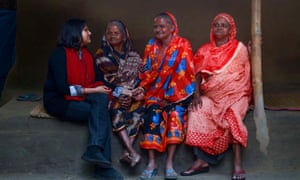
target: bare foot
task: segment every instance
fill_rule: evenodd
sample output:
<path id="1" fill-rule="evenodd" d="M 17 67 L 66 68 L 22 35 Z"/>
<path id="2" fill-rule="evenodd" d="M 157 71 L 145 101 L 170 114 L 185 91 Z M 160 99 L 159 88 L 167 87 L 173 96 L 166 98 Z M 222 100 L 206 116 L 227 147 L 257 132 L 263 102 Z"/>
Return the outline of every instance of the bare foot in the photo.
<path id="1" fill-rule="evenodd" d="M 245 170 L 242 169 L 238 171 L 234 171 L 232 174 L 232 180 L 245 180 L 246 178 L 246 174 Z"/>
<path id="2" fill-rule="evenodd" d="M 141 161 L 141 156 L 137 153 L 134 155 L 132 155 L 130 156 L 131 160 L 131 165 L 130 163 L 131 167 L 133 167 Z"/>
<path id="3" fill-rule="evenodd" d="M 131 164 L 131 160 L 130 156 L 128 152 L 125 153 L 121 156 L 119 160 L 121 163 L 130 164 Z"/>

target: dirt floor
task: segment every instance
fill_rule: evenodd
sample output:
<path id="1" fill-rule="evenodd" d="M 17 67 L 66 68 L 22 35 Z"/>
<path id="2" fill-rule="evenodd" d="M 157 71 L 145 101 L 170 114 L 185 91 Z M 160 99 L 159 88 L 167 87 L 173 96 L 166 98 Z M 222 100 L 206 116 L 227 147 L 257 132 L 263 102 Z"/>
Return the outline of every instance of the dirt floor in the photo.
<path id="1" fill-rule="evenodd" d="M 6 180 L 77 180 L 85 180 L 92 179 L 92 169 L 91 165 L 85 162 L 80 158 L 84 150 L 86 142 L 86 125 L 73 124 L 55 119 L 42 119 L 30 117 L 29 113 L 39 102 L 26 102 L 16 101 L 15 96 L 26 93 L 30 91 L 16 90 L 5 93 L 7 99 L 5 104 L 0 107 L 0 169 L 1 179 Z M 300 136 L 299 132 L 300 126 L 300 111 L 274 111 L 266 110 L 268 122 L 270 141 L 267 156 L 260 152 L 256 134 L 255 124 L 253 118 L 253 111 L 250 110 L 245 121 L 249 131 L 248 147 L 243 151 L 244 167 L 247 172 L 247 179 L 260 180 L 286 179 L 293 180 L 300 179 L 300 160 L 299 156 L 300 146 Z M 114 166 L 123 174 L 125 179 L 138 179 L 139 175 L 146 166 L 146 154 L 137 147 L 143 156 L 142 162 L 134 169 L 124 166 L 119 163 L 118 159 L 122 152 L 120 143 L 116 137 L 112 135 L 113 162 Z M 209 173 L 188 177 L 179 176 L 178 179 L 213 180 L 218 179 L 223 180 L 230 179 L 231 171 L 231 150 L 228 150 L 225 159 L 220 165 L 212 167 Z M 179 172 L 189 167 L 193 161 L 193 157 L 191 149 L 185 145 L 181 145 L 176 153 L 175 169 Z M 164 179 L 164 166 L 165 154 L 158 154 L 159 169 L 158 176 L 154 179 Z M 31 91 L 38 94 L 41 92 Z"/>

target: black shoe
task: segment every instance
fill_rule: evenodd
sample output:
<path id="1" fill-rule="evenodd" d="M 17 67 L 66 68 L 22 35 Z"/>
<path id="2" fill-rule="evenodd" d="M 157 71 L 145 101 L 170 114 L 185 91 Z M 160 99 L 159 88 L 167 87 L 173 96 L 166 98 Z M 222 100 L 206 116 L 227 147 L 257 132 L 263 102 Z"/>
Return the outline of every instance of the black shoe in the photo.
<path id="1" fill-rule="evenodd" d="M 182 177 L 183 176 L 190 176 L 203 173 L 209 172 L 209 166 L 203 167 L 199 166 L 201 167 L 194 168 L 192 167 L 188 169 L 187 170 L 180 173 Z"/>
<path id="2" fill-rule="evenodd" d="M 106 168 L 110 168 L 111 166 L 111 162 L 106 159 L 103 154 L 99 147 L 95 146 L 89 146 L 84 154 L 82 155 L 82 159 L 92 163 L 100 166 L 101 167 Z"/>
<path id="3" fill-rule="evenodd" d="M 122 180 L 124 179 L 120 172 L 117 171 L 117 170 L 112 167 L 108 168 L 102 168 L 98 166 L 96 166 L 95 169 L 95 178 L 102 180 Z"/>

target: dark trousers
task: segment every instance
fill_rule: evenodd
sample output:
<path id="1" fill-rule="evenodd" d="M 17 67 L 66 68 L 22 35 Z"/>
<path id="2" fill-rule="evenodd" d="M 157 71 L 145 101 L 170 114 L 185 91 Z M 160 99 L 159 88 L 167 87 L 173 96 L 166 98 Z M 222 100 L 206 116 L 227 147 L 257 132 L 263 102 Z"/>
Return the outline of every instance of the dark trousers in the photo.
<path id="1" fill-rule="evenodd" d="M 88 131 L 89 135 L 88 140 L 88 145 L 90 146 L 94 145 L 98 146 L 102 149 L 105 156 L 111 162 L 111 122 L 110 115 L 108 109 L 109 98 L 107 94 L 98 93 L 96 94 L 91 94 L 87 95 L 85 101 L 71 101 L 65 113 L 62 118 L 63 119 L 68 121 L 77 122 L 81 122 L 88 121 Z"/>

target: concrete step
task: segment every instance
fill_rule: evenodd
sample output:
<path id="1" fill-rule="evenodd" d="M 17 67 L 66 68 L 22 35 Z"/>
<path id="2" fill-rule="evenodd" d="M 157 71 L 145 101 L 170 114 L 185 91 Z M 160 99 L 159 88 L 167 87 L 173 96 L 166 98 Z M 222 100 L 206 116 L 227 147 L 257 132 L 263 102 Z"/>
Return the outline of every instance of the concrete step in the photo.
<path id="1" fill-rule="evenodd" d="M 85 151 L 87 136 L 86 124 L 75 124 L 54 119 L 43 119 L 33 118 L 28 115 L 31 109 L 36 106 L 38 102 L 20 102 L 13 99 L 0 108 L 0 175 L 1 179 L 13 180 L 58 179 L 62 180 L 79 179 L 87 180 L 92 178 L 93 166 L 81 159 L 81 155 Z M 300 112 L 284 111 L 266 111 L 269 122 L 270 142 L 267 157 L 259 151 L 259 145 L 255 137 L 255 125 L 253 119 L 253 112 L 250 110 L 245 121 L 249 131 L 248 147 L 243 152 L 244 167 L 247 172 L 247 179 L 300 179 L 300 160 L 299 156 L 300 144 L 300 136 L 298 132 L 300 128 Z M 125 176 L 125 179 L 138 179 L 140 174 L 146 166 L 147 160 L 146 152 L 141 150 L 136 142 L 135 146 L 142 155 L 142 161 L 134 168 L 129 167 L 119 163 L 119 157 L 122 152 L 122 146 L 118 138 L 112 133 L 113 166 L 117 169 Z M 189 177 L 183 177 L 179 176 L 179 179 L 201 179 L 205 180 L 216 179 L 230 179 L 232 164 L 232 153 L 229 149 L 223 162 L 217 166 L 212 167 L 210 173 Z M 189 167 L 193 161 L 193 156 L 191 148 L 181 144 L 177 150 L 174 164 L 175 168 L 178 173 Z M 158 176 L 154 179 L 164 179 L 164 164 L 166 155 L 162 153 L 158 153 Z"/>

